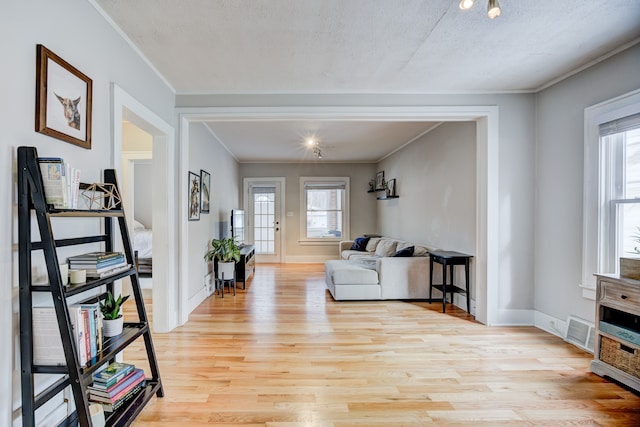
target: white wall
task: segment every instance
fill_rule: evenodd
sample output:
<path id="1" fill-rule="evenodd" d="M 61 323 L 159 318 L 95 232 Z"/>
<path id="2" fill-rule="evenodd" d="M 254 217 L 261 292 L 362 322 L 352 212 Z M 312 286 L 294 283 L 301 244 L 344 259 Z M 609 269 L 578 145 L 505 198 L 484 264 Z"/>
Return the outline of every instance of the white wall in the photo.
<path id="1" fill-rule="evenodd" d="M 0 293 L 0 340 L 0 377 L 4 378 L 0 385 L 0 426 L 19 425 L 20 387 L 19 377 L 20 365 L 18 346 L 18 277 L 16 183 L 16 147 L 22 145 L 36 146 L 42 156 L 60 156 L 69 162 L 82 168 L 83 181 L 101 181 L 102 169 L 114 167 L 112 151 L 110 87 L 113 81 L 169 123 L 173 123 L 174 94 L 107 23 L 86 0 L 35 0 L 27 2 L 1 2 L 0 11 L 0 55 L 4 61 L 0 69 L 0 118 L 3 134 L 0 144 L 0 268 L 3 273 L 0 279 L 0 287 L 5 290 Z M 35 132 L 34 131 L 36 45 L 40 42 L 93 80 L 93 145 L 90 151 Z M 61 234 L 69 234 L 73 227 L 62 226 Z"/>
<path id="2" fill-rule="evenodd" d="M 536 236 L 535 265 L 535 306 L 538 311 L 564 321 L 570 313 L 593 322 L 595 315 L 594 301 L 584 298 L 580 288 L 582 259 L 583 174 L 584 146 L 584 108 L 640 88 L 640 44 L 629 49 L 537 94 L 537 133 L 536 174 L 537 180 L 535 222 Z"/>
<path id="3" fill-rule="evenodd" d="M 134 192 L 135 196 L 134 201 L 134 205 L 135 219 L 145 225 L 145 227 L 151 229 L 153 224 L 153 214 L 152 210 L 153 202 L 152 166 L 151 161 L 147 162 L 140 162 L 135 166 L 134 173 Z"/>
<path id="4" fill-rule="evenodd" d="M 375 195 L 368 192 L 368 182 L 375 177 L 376 168 L 374 164 L 366 164 L 328 163 L 318 162 L 316 163 L 280 163 L 276 164 L 248 163 L 240 164 L 240 173 L 241 179 L 249 177 L 286 177 L 286 187 L 283 192 L 286 204 L 282 219 L 285 233 L 285 244 L 284 253 L 286 257 L 286 262 L 322 262 L 328 259 L 335 259 L 338 255 L 337 245 L 300 245 L 300 176 L 319 177 L 350 176 L 350 233 L 352 238 L 377 231 Z M 294 216 L 286 216 L 286 212 L 293 212 Z"/>
<path id="5" fill-rule="evenodd" d="M 189 221 L 187 225 L 189 242 L 187 266 L 188 276 L 187 284 L 188 298 L 188 306 L 192 308 L 198 305 L 207 295 L 205 288 L 205 276 L 210 272 L 211 266 L 206 263 L 203 258 L 211 239 L 229 235 L 231 210 L 239 207 L 240 184 L 238 163 L 202 123 L 197 122 L 189 124 L 189 171 L 199 175 L 202 169 L 211 174 L 211 186 L 210 213 L 200 213 L 200 221 Z"/>
<path id="6" fill-rule="evenodd" d="M 475 255 L 476 245 L 476 129 L 475 122 L 451 122 L 442 124 L 418 140 L 384 160 L 378 165 L 378 169 L 384 171 L 386 179 L 396 178 L 396 191 L 400 198 L 381 201 L 377 203 L 379 231 L 383 235 L 423 244 L 433 248 L 452 250 Z"/>

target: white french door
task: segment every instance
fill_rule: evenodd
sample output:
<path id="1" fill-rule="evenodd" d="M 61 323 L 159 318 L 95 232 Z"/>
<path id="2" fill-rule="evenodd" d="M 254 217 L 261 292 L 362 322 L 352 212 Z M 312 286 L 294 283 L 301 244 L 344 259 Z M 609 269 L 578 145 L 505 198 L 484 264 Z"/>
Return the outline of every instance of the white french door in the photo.
<path id="1" fill-rule="evenodd" d="M 282 214 L 284 203 L 282 196 L 282 189 L 284 185 L 284 178 L 245 178 L 244 183 L 244 206 L 246 214 L 247 238 L 255 245 L 256 263 L 281 263 L 283 258 L 283 231 Z"/>

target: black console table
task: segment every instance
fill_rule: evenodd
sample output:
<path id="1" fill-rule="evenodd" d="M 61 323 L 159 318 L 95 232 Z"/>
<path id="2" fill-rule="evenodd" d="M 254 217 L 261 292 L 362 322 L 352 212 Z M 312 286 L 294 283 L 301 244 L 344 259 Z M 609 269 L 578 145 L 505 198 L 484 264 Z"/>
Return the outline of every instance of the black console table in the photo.
<path id="1" fill-rule="evenodd" d="M 450 292 L 451 303 L 453 303 L 453 293 L 466 293 L 467 312 L 470 312 L 469 277 L 469 263 L 472 256 L 454 251 L 433 251 L 429 252 L 430 258 L 430 278 L 429 301 L 432 302 L 432 291 L 434 287 L 442 292 L 442 301 L 443 303 L 442 310 L 444 314 L 447 302 L 446 297 L 447 292 Z M 454 285 L 453 280 L 453 267 L 456 265 L 463 265 L 465 268 L 465 289 L 461 288 Z M 433 263 L 435 262 L 442 265 L 442 270 L 443 280 L 442 284 L 433 284 Z M 447 278 L 447 265 L 449 268 L 449 284 Z"/>
<path id="2" fill-rule="evenodd" d="M 255 271 L 255 249 L 254 245 L 244 245 L 241 249 L 241 253 L 240 262 L 236 263 L 235 272 L 236 282 L 243 282 L 243 289 L 246 289 L 246 282 L 251 276 Z"/>

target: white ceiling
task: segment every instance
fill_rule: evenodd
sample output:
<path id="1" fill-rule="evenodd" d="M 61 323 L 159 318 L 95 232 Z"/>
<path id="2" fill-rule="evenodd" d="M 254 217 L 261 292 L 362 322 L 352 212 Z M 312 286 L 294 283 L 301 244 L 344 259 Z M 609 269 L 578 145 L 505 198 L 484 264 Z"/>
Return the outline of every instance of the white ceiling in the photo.
<path id="1" fill-rule="evenodd" d="M 92 0 L 126 35 L 178 94 L 255 93 L 479 93 L 535 92 L 593 62 L 637 41 L 640 36 L 640 0 L 501 0 L 502 16 L 490 21 L 486 15 L 486 0 L 478 0 L 470 11 L 462 11 L 455 0 Z M 309 154 L 299 148 L 300 136 L 317 131 L 327 161 L 377 161 L 421 134 L 434 124 L 409 122 L 405 123 L 282 121 L 278 122 L 209 122 L 208 127 L 239 161 L 305 161 Z M 270 150 L 256 150 L 260 145 Z"/>

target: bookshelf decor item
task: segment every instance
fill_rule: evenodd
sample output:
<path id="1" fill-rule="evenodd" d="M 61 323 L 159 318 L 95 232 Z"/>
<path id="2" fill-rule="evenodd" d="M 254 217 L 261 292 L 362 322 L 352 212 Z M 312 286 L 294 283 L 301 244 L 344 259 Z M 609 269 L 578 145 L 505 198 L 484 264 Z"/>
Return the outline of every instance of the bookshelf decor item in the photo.
<path id="1" fill-rule="evenodd" d="M 119 193 L 115 185 L 107 183 L 92 183 L 80 193 L 88 200 L 89 209 L 104 209 L 108 210 L 116 208 L 120 204 L 121 200 Z"/>
<path id="2" fill-rule="evenodd" d="M 87 149 L 91 149 L 92 97 L 92 80 L 44 46 L 37 44 L 36 101 L 36 111 L 35 130 L 46 135 L 56 138 Z"/>
<path id="3" fill-rule="evenodd" d="M 63 206 L 59 208 L 47 202 L 47 193 L 36 147 L 17 147 L 19 284 L 20 320 L 20 367 L 22 426 L 36 427 L 36 411 L 63 393 L 73 401 L 74 411 L 61 413 L 57 419 L 48 420 L 48 425 L 73 426 L 94 426 L 94 404 L 100 404 L 103 410 L 105 427 L 129 426 L 154 396 L 163 397 L 164 393 L 139 279 L 133 261 L 132 241 L 121 201 L 115 198 L 105 207 L 89 210 Z M 131 281 L 131 298 L 134 302 L 137 319 L 127 319 L 118 337 L 105 337 L 100 307 L 114 292 L 115 282 L 126 277 Z M 145 350 L 146 360 L 142 361 L 146 372 L 139 370 L 135 378 L 118 378 L 109 383 L 109 371 L 102 373 L 106 367 L 111 367 L 119 353 L 127 355 L 126 349 L 134 342 Z M 82 233 L 87 227 L 77 227 L 80 236 L 57 239 L 53 230 L 63 224 L 72 229 L 70 222 L 77 219 L 84 222 L 101 221 L 100 233 L 87 235 Z M 62 247 L 79 255 L 68 256 L 68 268 L 86 272 L 86 282 L 68 285 L 62 275 L 58 250 Z M 32 269 L 34 258 L 46 267 L 46 283 L 37 282 Z M 118 189 L 115 169 L 105 169 L 104 182 L 117 194 Z M 77 248 L 87 244 L 100 246 L 99 250 L 84 254 Z M 120 239 L 123 252 L 114 252 L 116 236 Z M 50 301 L 39 307 L 36 301 Z M 58 376 L 50 383 L 51 373 Z"/>

